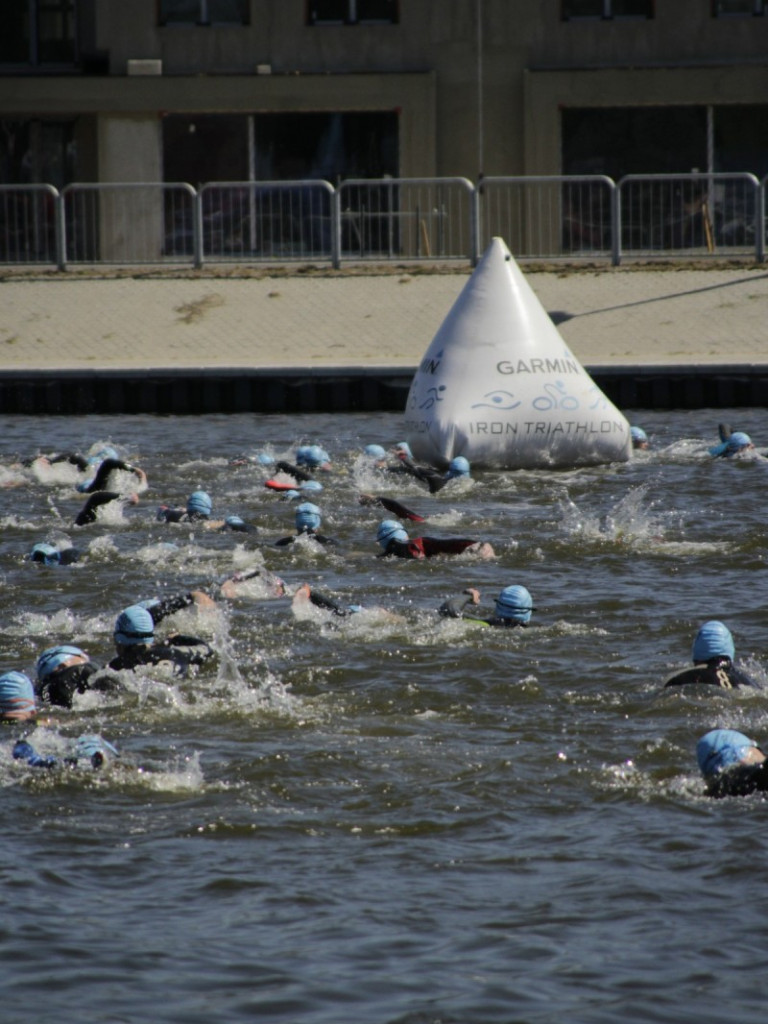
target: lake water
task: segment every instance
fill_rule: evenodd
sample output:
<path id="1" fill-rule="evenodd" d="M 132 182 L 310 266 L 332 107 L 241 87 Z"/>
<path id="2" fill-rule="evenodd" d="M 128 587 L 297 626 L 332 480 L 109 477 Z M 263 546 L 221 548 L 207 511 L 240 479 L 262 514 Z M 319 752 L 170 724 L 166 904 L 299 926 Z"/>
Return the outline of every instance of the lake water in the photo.
<path id="1" fill-rule="evenodd" d="M 216 665 L 191 680 L 137 675 L 119 697 L 88 693 L 29 732 L 39 749 L 56 753 L 81 732 L 101 731 L 123 755 L 102 771 L 34 770 L 11 761 L 13 725 L 0 738 L 3 1022 L 264 1022 L 312 1024 L 614 1024 L 618 1021 L 739 1024 L 765 1012 L 767 837 L 762 799 L 707 800 L 695 761 L 695 740 L 716 724 L 739 728 L 760 740 L 768 739 L 768 696 L 758 692 L 661 693 L 665 676 L 689 661 L 692 637 L 703 620 L 721 617 L 734 633 L 738 658 L 764 682 L 767 644 L 765 503 L 768 463 L 736 463 L 707 456 L 722 419 L 766 441 L 763 409 L 629 413 L 650 435 L 654 447 L 626 464 L 559 472 L 486 473 L 430 496 L 419 483 L 374 475 L 359 465 L 363 445 L 401 440 L 400 416 L 0 418 L 0 569 L 4 591 L 2 668 L 33 672 L 38 653 L 55 642 L 76 643 L 102 664 L 113 655 L 112 627 L 119 610 L 135 601 L 209 585 L 262 561 L 293 589 L 307 581 L 368 610 L 344 620 L 293 614 L 290 597 L 267 601 L 257 584 L 211 611 L 183 611 L 160 625 L 202 635 L 218 649 Z M 138 505 L 81 529 L 70 525 L 82 503 L 71 466 L 37 476 L 13 463 L 38 451 L 84 450 L 108 440 L 148 472 L 149 488 Z M 275 548 L 274 540 L 293 531 L 293 506 L 265 488 L 261 468 L 228 464 L 233 456 L 265 450 L 289 458 L 303 441 L 320 441 L 333 454 L 334 472 L 323 478 L 323 531 L 339 540 L 337 549 Z M 375 525 L 389 514 L 356 504 L 361 489 L 397 497 L 429 519 L 417 533 L 487 539 L 497 551 L 491 562 L 465 556 L 420 562 L 376 559 Z M 441 600 L 476 585 L 488 612 L 499 589 L 512 582 L 528 586 L 537 608 L 529 631 L 486 629 L 435 615 Z M 259 525 L 258 535 L 221 534 L 154 520 L 159 503 L 179 504 L 201 486 L 214 497 L 214 512 L 235 513 Z M 73 567 L 45 568 L 24 559 L 34 542 L 68 537 L 84 555 Z"/>

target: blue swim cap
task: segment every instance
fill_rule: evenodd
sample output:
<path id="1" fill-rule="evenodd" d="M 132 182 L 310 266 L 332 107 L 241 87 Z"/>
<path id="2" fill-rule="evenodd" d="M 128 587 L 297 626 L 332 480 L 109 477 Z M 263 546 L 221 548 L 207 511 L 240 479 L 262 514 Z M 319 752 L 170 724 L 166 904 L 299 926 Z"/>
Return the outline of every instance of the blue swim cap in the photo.
<path id="1" fill-rule="evenodd" d="M 9 671 L 0 675 L 0 717 L 8 719 L 28 717 L 36 712 L 36 704 L 33 686 L 27 675 L 18 671 Z"/>
<path id="2" fill-rule="evenodd" d="M 386 457 L 386 451 L 381 445 L 375 444 L 370 444 L 365 447 L 364 452 L 366 456 L 382 459 Z"/>
<path id="3" fill-rule="evenodd" d="M 311 480 L 300 483 L 300 490 L 303 492 L 313 492 L 318 493 L 323 491 L 323 485 L 316 481 Z"/>
<path id="4" fill-rule="evenodd" d="M 282 492 L 282 496 L 287 500 L 294 500 L 301 497 L 299 490 L 291 489 L 286 491 Z"/>
<path id="5" fill-rule="evenodd" d="M 725 729 L 715 729 L 702 736 L 697 743 L 697 758 L 700 770 L 706 778 L 711 778 L 731 766 L 739 763 L 746 753 L 748 748 L 756 745 L 744 734 L 735 730 Z"/>
<path id="6" fill-rule="evenodd" d="M 300 532 L 313 531 L 318 529 L 321 524 L 321 513 L 319 508 L 313 504 L 308 502 L 304 502 L 297 507 L 295 515 L 295 523 L 296 527 Z"/>
<path id="7" fill-rule="evenodd" d="M 406 543 L 410 540 L 408 535 L 399 522 L 392 520 L 385 520 L 380 523 L 377 530 L 377 540 L 381 547 L 386 549 L 390 541 L 394 540 L 402 543 Z"/>
<path id="8" fill-rule="evenodd" d="M 394 446 L 396 450 L 400 451 L 406 454 L 408 458 L 413 458 L 413 454 L 408 443 L 404 441 L 403 442 L 399 442 Z"/>
<path id="9" fill-rule="evenodd" d="M 727 657 L 733 660 L 735 656 L 734 642 L 731 632 L 721 621 L 711 620 L 704 623 L 700 628 L 693 643 L 692 654 L 693 663 L 701 663 L 717 657 Z"/>
<path id="10" fill-rule="evenodd" d="M 260 464 L 266 466 L 274 464 L 275 460 L 274 457 L 266 453 L 260 453 L 257 459 Z"/>
<path id="11" fill-rule="evenodd" d="M 33 546 L 29 556 L 30 560 L 43 563 L 46 565 L 56 565 L 60 563 L 61 557 L 59 550 L 53 545 L 45 543 L 38 543 Z"/>
<path id="12" fill-rule="evenodd" d="M 751 439 L 748 434 L 738 431 L 731 434 L 726 443 L 726 449 L 729 454 L 733 453 L 748 447 L 752 444 Z"/>
<path id="13" fill-rule="evenodd" d="M 107 459 L 119 459 L 119 456 L 114 447 L 108 445 L 101 448 L 94 454 L 88 458 L 88 465 L 94 465 L 98 464 Z"/>
<path id="14" fill-rule="evenodd" d="M 154 638 L 154 622 L 150 613 L 143 605 L 137 604 L 127 608 L 121 612 L 116 621 L 114 629 L 114 639 L 116 643 L 125 646 L 150 643 Z"/>
<path id="15" fill-rule="evenodd" d="M 58 645 L 47 649 L 39 656 L 36 667 L 37 677 L 41 682 L 49 676 L 64 662 L 75 655 L 90 660 L 84 651 L 78 647 L 70 645 Z"/>
<path id="16" fill-rule="evenodd" d="M 531 595 L 525 587 L 520 585 L 512 585 L 503 589 L 496 600 L 495 613 L 499 618 L 511 620 L 521 623 L 526 624 L 530 621 L 533 608 Z"/>
<path id="17" fill-rule="evenodd" d="M 644 443 L 648 441 L 647 433 L 639 426 L 631 426 L 630 430 L 631 438 L 634 443 Z"/>
<path id="18" fill-rule="evenodd" d="M 232 514 L 225 517 L 225 525 L 235 528 L 242 527 L 246 525 L 243 519 L 236 515 Z"/>
<path id="19" fill-rule="evenodd" d="M 313 445 L 306 448 L 304 452 L 305 463 L 311 468 L 315 468 L 325 463 L 330 462 L 330 455 L 324 449 L 317 445 Z"/>
<path id="20" fill-rule="evenodd" d="M 186 508 L 188 514 L 194 514 L 202 516 L 210 516 L 212 509 L 212 501 L 207 492 L 199 490 L 192 493 L 188 498 Z"/>
<path id="21" fill-rule="evenodd" d="M 470 465 L 467 459 L 462 456 L 457 456 L 452 459 L 448 467 L 447 476 L 451 478 L 470 476 Z"/>
<path id="22" fill-rule="evenodd" d="M 305 445 L 297 447 L 295 457 L 297 466 L 307 465 L 307 454 L 309 451 L 309 446 Z"/>
<path id="23" fill-rule="evenodd" d="M 119 752 L 113 745 L 97 734 L 83 734 L 76 739 L 75 746 L 75 755 L 78 760 L 83 759 L 89 760 L 94 767 L 100 767 L 103 762 L 110 757 L 120 757 Z"/>

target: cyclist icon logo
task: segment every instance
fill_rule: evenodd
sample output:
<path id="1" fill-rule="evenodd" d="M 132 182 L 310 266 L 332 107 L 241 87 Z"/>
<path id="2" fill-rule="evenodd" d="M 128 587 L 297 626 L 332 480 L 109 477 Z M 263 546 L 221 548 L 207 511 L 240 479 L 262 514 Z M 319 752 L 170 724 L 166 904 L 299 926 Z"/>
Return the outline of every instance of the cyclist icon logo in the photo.
<path id="1" fill-rule="evenodd" d="M 561 409 L 567 411 L 572 411 L 578 409 L 580 404 L 577 398 L 568 395 L 564 382 L 546 383 L 543 388 L 546 393 L 533 400 L 533 407 L 538 411 L 545 411 L 555 409 Z"/>

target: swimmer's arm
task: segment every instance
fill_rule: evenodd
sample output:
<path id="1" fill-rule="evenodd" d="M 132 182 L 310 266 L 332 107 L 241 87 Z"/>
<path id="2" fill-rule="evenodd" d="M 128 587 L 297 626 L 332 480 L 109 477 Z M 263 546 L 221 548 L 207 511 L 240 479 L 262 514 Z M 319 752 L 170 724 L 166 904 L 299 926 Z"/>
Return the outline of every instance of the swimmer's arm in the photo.
<path id="1" fill-rule="evenodd" d="M 448 599 L 439 608 L 438 612 L 442 617 L 460 618 L 464 616 L 464 611 L 469 604 L 475 605 L 479 604 L 480 594 L 478 590 L 474 588 L 468 588 L 460 596 Z"/>

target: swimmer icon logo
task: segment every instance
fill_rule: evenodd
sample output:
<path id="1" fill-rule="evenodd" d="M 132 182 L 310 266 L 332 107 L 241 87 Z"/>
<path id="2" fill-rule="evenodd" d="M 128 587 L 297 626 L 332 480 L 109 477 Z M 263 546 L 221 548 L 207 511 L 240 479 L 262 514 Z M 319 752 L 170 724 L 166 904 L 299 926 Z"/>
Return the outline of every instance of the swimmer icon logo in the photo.
<path id="1" fill-rule="evenodd" d="M 632 450 L 629 423 L 592 380 L 569 349 L 501 239 L 495 237 L 443 321 L 414 375 L 406 405 L 406 429 L 415 458 L 444 468 L 457 454 L 466 457 L 473 466 L 495 468 L 550 468 L 628 461 Z"/>

